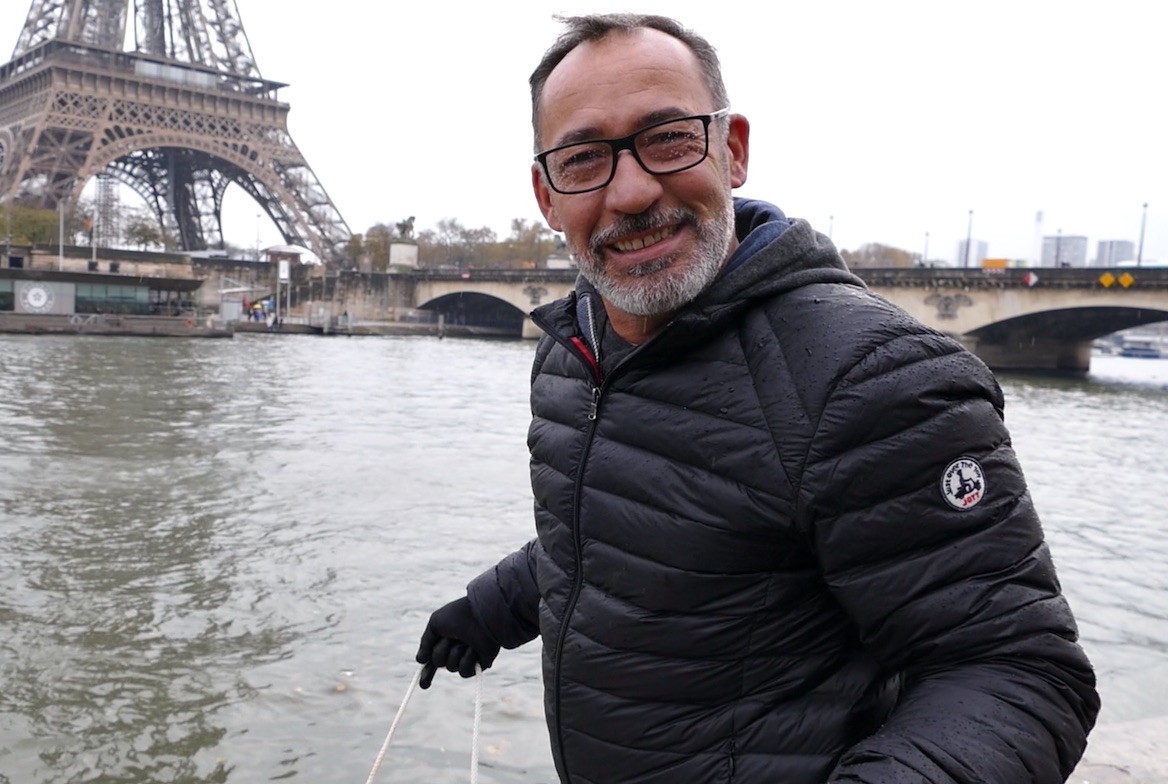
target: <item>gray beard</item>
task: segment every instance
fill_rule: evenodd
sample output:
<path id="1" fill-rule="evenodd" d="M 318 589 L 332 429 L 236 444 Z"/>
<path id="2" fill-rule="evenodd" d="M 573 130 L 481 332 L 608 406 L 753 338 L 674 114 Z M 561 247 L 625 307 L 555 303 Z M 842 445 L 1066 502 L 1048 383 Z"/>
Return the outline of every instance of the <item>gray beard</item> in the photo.
<path id="1" fill-rule="evenodd" d="M 727 258 L 734 231 L 733 202 L 727 199 L 726 209 L 702 225 L 689 210 L 677 210 L 631 217 L 594 235 L 587 249 L 573 248 L 582 274 L 609 304 L 630 315 L 645 317 L 674 312 L 694 299 L 717 278 Z M 693 226 L 697 236 L 697 247 L 693 258 L 687 262 L 673 255 L 660 258 L 627 270 L 628 278 L 619 280 L 608 274 L 606 262 L 606 247 L 614 238 L 630 233 L 639 233 L 674 224 Z"/>

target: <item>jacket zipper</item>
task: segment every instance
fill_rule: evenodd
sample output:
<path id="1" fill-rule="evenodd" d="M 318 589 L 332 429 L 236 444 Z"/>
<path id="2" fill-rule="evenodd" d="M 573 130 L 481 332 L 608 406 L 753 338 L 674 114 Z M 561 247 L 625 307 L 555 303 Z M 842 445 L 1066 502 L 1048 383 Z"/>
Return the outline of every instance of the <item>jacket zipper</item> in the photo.
<path id="1" fill-rule="evenodd" d="M 583 583 L 582 548 L 579 514 L 584 475 L 597 425 L 598 411 L 604 387 L 610 382 L 613 375 L 649 343 L 653 342 L 672 325 L 668 323 L 660 334 L 638 347 L 615 368 L 608 378 L 603 377 L 598 362 L 586 342 L 577 337 L 566 339 L 552 329 L 546 321 L 533 313 L 533 321 L 546 333 L 582 362 L 590 372 L 592 383 L 591 397 L 587 416 L 589 423 L 586 446 L 581 458 L 573 490 L 572 525 L 574 556 L 576 571 L 555 644 L 553 663 L 555 681 L 553 687 L 553 703 L 555 711 L 555 740 L 565 775 L 570 776 L 562 725 L 561 679 L 561 666 L 565 639 L 571 617 L 581 592 Z"/>
<path id="2" fill-rule="evenodd" d="M 553 669 L 555 680 L 553 686 L 553 702 L 555 713 L 555 741 L 564 771 L 570 783 L 570 768 L 568 762 L 561 717 L 562 713 L 561 667 L 566 634 L 569 627 L 569 621 L 581 593 L 583 582 L 582 549 L 579 514 L 582 491 L 583 477 L 595 432 L 599 406 L 604 381 L 597 361 L 586 342 L 576 337 L 567 340 L 553 330 L 539 317 L 533 314 L 533 320 L 549 335 L 583 363 L 588 371 L 592 382 L 591 396 L 587 416 L 589 423 L 587 435 L 587 446 L 582 455 L 573 489 L 572 526 L 575 571 L 572 587 L 567 601 L 554 648 Z"/>

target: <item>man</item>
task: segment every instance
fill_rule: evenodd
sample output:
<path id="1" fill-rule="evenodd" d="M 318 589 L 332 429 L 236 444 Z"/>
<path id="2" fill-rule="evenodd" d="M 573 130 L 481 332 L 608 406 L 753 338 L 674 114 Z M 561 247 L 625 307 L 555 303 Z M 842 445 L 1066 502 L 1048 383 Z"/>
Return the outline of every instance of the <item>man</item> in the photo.
<path id="1" fill-rule="evenodd" d="M 1060 782 L 1073 771 L 1099 707 L 1092 669 L 1083 652 L 1003 421 L 1001 391 L 985 366 L 955 343 L 866 291 L 825 237 L 766 203 L 731 199 L 747 175 L 749 125 L 730 111 L 716 55 L 706 42 L 667 18 L 612 15 L 574 18 L 531 77 L 537 155 L 531 180 L 548 225 L 564 233 L 582 271 L 576 294 L 532 314 L 545 333 L 534 362 L 529 443 L 538 537 L 471 582 L 466 595 L 433 613 L 421 641 L 424 687 L 439 666 L 466 676 L 490 666 L 499 651 L 542 637 L 546 711 L 557 772 L 565 782 Z"/>

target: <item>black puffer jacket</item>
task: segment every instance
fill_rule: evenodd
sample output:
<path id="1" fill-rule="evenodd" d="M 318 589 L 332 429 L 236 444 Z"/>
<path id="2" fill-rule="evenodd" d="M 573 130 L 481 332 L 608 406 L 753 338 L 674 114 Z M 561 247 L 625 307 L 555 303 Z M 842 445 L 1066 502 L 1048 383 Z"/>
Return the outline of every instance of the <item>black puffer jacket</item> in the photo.
<path id="1" fill-rule="evenodd" d="M 1002 418 L 1003 396 L 988 369 L 960 346 L 868 292 L 823 236 L 797 220 L 775 241 L 732 270 L 600 381 L 581 348 L 579 295 L 543 308 L 535 316 L 548 333 L 538 349 L 533 376 L 530 443 L 538 538 L 472 582 L 468 591 L 479 619 L 509 648 L 543 635 L 546 711 L 557 769 L 564 782 L 966 782 L 970 784 L 1065 781 L 1081 754 L 1098 708 L 1093 672 L 1082 651 Z M 768 205 L 738 203 L 740 237 L 777 212 Z"/>

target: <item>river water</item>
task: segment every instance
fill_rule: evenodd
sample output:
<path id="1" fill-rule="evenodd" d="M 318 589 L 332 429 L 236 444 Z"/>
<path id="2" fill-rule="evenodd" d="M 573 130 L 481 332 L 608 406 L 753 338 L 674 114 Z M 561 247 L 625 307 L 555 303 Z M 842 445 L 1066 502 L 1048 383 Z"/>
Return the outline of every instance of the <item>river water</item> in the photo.
<path id="1" fill-rule="evenodd" d="M 533 535 L 525 440 L 531 342 L 254 335 L 210 341 L 0 335 L 0 782 L 7 784 L 307 781 L 364 783 L 414 672 L 416 642 L 431 609 L 462 593 L 467 580 Z M 1168 533 L 1161 496 L 1168 474 L 1168 361 L 1097 357 L 1085 381 L 1003 377 L 1008 420 L 1104 697 L 1103 724 L 1168 714 Z M 481 782 L 554 782 L 543 720 L 537 645 L 503 653 L 482 681 Z M 377 782 L 468 782 L 476 686 L 440 672 L 432 689 L 413 694 Z"/>

